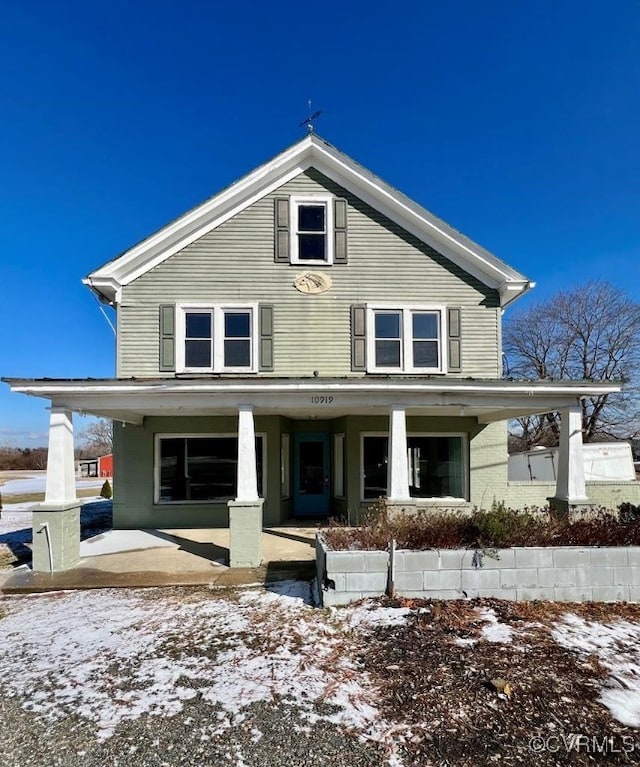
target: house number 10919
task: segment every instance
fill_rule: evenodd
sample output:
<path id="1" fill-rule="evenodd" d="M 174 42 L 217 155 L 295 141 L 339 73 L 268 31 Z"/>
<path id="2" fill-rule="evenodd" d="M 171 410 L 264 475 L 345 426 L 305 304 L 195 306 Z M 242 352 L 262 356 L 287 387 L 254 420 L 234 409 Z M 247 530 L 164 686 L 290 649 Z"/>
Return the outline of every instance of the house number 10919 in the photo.
<path id="1" fill-rule="evenodd" d="M 330 404 L 334 401 L 334 397 L 330 395 L 312 395 L 311 398 L 311 404 L 318 404 L 322 405 L 326 404 Z"/>

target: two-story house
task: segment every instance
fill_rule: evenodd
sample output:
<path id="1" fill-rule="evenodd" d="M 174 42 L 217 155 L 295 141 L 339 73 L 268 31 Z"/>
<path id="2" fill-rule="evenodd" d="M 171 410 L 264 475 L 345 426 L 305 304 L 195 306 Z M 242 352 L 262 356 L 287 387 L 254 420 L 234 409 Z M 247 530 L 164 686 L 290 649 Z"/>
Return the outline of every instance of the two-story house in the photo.
<path id="1" fill-rule="evenodd" d="M 104 416 L 115 420 L 115 528 L 231 527 L 231 564 L 256 564 L 260 529 L 296 518 L 337 516 L 356 521 L 363 506 L 383 495 L 392 506 L 482 507 L 507 497 L 506 418 L 555 410 L 563 410 L 562 466 L 556 491 L 556 502 L 572 505 L 587 502 L 581 466 L 580 398 L 597 391 L 616 391 L 616 385 L 502 380 L 501 319 L 504 309 L 533 286 L 528 279 L 312 133 L 245 177 L 90 274 L 84 282 L 103 301 L 117 309 L 117 378 L 107 380 L 11 381 L 13 389 L 52 400 L 48 494 L 41 512 L 53 520 L 72 519 L 60 536 L 68 541 L 74 521 L 72 410 Z"/>

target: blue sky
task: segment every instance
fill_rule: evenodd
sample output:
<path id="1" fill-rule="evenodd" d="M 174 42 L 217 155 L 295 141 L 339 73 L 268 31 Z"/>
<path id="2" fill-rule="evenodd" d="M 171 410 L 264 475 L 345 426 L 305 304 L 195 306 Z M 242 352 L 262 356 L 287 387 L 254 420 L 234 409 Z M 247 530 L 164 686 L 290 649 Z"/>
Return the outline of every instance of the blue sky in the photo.
<path id="1" fill-rule="evenodd" d="M 0 375 L 15 377 L 100 377 L 114 375 L 114 335 L 81 280 L 87 273 L 299 139 L 309 97 L 322 113 L 316 128 L 323 137 L 537 282 L 531 300 L 543 299 L 558 289 L 598 278 L 611 280 L 640 301 L 640 4 L 635 0 L 519 3 L 508 0 L 379 3 L 347 0 L 312 3 L 217 2 L 4 0 L 0 5 L 0 215 L 3 231 L 0 249 Z M 28 446 L 46 443 L 47 401 L 12 394 L 0 384 L 0 444 Z"/>

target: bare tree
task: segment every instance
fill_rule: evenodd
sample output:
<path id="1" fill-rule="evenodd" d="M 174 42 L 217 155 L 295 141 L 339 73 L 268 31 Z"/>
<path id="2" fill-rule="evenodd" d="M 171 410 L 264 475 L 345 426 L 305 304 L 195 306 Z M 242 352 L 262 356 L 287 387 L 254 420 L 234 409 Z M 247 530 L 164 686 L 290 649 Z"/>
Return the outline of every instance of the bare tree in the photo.
<path id="1" fill-rule="evenodd" d="M 569 291 L 563 291 L 512 316 L 505 325 L 504 344 L 511 375 L 517 378 L 536 379 L 598 381 L 621 381 L 627 385 L 621 394 L 590 397 L 583 401 L 583 436 L 586 442 L 622 436 L 633 437 L 639 435 L 640 383 L 640 304 L 620 289 L 607 282 L 593 281 Z M 554 413 L 520 419 L 514 433 L 524 450 L 536 444 L 557 445 L 559 435 L 559 415 Z"/>
<path id="2" fill-rule="evenodd" d="M 80 439 L 81 450 L 89 457 L 94 457 L 109 454 L 113 452 L 113 423 L 110 419 L 99 418 L 87 426 L 79 435 Z"/>

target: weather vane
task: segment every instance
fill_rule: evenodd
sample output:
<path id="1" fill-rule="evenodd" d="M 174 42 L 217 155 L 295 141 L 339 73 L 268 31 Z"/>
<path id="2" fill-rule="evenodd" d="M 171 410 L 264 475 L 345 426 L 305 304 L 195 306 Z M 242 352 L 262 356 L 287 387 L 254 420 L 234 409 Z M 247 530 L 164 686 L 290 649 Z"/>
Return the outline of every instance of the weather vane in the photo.
<path id="1" fill-rule="evenodd" d="M 314 128 L 313 121 L 317 119 L 321 114 L 321 109 L 312 114 L 311 109 L 312 102 L 310 98 L 308 101 L 308 116 L 303 122 L 299 124 L 299 128 L 300 127 L 306 126 L 309 133 L 314 133 Z"/>

